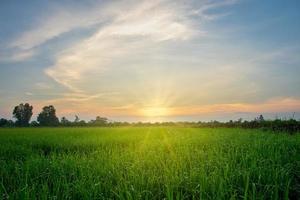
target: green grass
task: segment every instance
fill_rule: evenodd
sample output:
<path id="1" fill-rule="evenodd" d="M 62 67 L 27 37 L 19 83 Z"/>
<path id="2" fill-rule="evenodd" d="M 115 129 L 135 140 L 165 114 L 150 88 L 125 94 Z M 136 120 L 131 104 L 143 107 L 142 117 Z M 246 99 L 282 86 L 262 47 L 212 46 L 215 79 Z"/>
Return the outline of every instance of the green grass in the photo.
<path id="1" fill-rule="evenodd" d="M 19 199 L 289 199 L 299 198 L 300 192 L 300 135 L 275 134 L 258 130 L 231 129 L 221 128 L 212 129 L 153 127 L 136 128 L 130 127 L 126 128 L 46 128 L 0 129 L 0 198 Z"/>

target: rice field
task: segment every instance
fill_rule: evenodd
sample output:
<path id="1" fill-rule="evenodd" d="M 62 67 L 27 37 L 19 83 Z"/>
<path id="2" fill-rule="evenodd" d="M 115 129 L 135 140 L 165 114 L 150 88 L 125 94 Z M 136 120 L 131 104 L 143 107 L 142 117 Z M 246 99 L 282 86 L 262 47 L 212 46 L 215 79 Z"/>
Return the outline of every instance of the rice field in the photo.
<path id="1" fill-rule="evenodd" d="M 122 127 L 118 128 L 22 128 L 0 129 L 0 199 L 165 199 L 300 199 L 300 135 L 277 134 L 260 130 L 233 129 L 227 128 L 189 128 L 167 127 Z"/>

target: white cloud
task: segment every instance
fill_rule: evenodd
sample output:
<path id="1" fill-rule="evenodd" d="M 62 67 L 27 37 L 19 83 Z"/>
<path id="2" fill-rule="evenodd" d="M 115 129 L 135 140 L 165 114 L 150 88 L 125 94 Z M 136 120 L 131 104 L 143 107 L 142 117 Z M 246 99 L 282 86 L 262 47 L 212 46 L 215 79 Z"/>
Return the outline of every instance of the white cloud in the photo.
<path id="1" fill-rule="evenodd" d="M 77 7 L 57 5 L 50 4 L 50 8 L 31 25 L 31 28 L 24 32 L 10 43 L 8 47 L 25 51 L 23 52 L 14 54 L 10 60 L 17 61 L 33 56 L 31 49 L 43 44 L 49 40 L 76 29 L 93 26 L 102 23 L 108 23 L 113 20 L 113 24 L 108 24 L 114 32 L 110 34 L 117 36 L 131 36 L 133 35 L 148 36 L 159 41 L 174 39 L 187 39 L 197 31 L 190 23 L 189 15 L 195 14 L 207 20 L 216 18 L 225 14 L 223 12 L 219 15 L 206 13 L 206 11 L 219 7 L 234 4 L 237 0 L 226 0 L 219 2 L 209 1 L 203 0 L 196 9 L 184 1 L 158 0 L 149 1 L 125 0 L 115 2 L 109 1 L 96 1 L 90 6 Z"/>
<path id="2" fill-rule="evenodd" d="M 0 61 L 18 62 L 26 60 L 36 55 L 37 47 L 45 43 L 50 40 L 60 36 L 73 30 L 82 28 L 86 28 L 105 21 L 110 19 L 110 18 L 113 13 L 111 7 L 115 3 L 111 3 L 108 7 L 104 4 L 100 4 L 95 6 L 90 7 L 86 7 L 81 9 L 70 6 L 53 5 L 49 3 L 51 5 L 42 16 L 38 16 L 29 29 L 25 31 L 20 35 L 16 38 L 11 41 L 6 48 L 12 50 L 11 55 L 1 56 Z"/>
<path id="3" fill-rule="evenodd" d="M 42 82 L 39 82 L 35 83 L 35 88 L 41 90 L 47 90 L 52 88 L 48 83 Z"/>
<path id="4" fill-rule="evenodd" d="M 237 0 L 224 0 L 222 1 L 206 1 L 200 8 L 196 9 L 194 9 L 191 13 L 191 14 L 200 16 L 202 18 L 206 20 L 213 20 L 217 19 L 221 17 L 223 17 L 229 14 L 230 13 L 221 13 L 213 14 L 208 12 L 214 9 L 226 6 L 230 6 L 235 4 L 239 1 Z"/>
<path id="5" fill-rule="evenodd" d="M 172 41 L 184 41 L 196 36 L 202 35 L 204 31 L 200 29 L 198 22 L 191 18 L 192 5 L 187 6 L 183 1 L 170 1 L 158 0 L 154 1 L 131 1 L 128 5 L 124 4 L 114 5 L 114 9 L 109 9 L 105 12 L 107 16 L 112 16 L 111 22 L 100 26 L 96 32 L 91 36 L 83 40 L 72 46 L 58 56 L 54 65 L 44 71 L 57 82 L 76 92 L 81 92 L 77 83 L 83 78 L 85 73 L 93 71 L 102 71 L 111 66 L 114 59 L 122 60 L 129 56 L 134 56 L 150 46 L 155 45 L 159 47 L 158 43 Z M 206 9 L 211 9 L 215 6 L 222 6 L 218 4 L 203 4 L 201 6 L 211 5 Z M 103 14 L 99 19 L 102 17 L 107 18 Z"/>
<path id="6" fill-rule="evenodd" d="M 141 1 L 135 0 L 126 0 L 122 1 L 108 1 L 105 4 L 97 2 L 92 6 L 80 7 L 58 7 L 50 9 L 50 13 L 39 17 L 39 21 L 35 22 L 30 29 L 26 31 L 13 41 L 9 46 L 17 50 L 22 53 L 16 55 L 11 59 L 15 61 L 30 58 L 38 49 L 37 47 L 52 39 L 60 36 L 75 29 L 79 29 L 93 26 L 97 29 L 93 34 L 67 48 L 62 52 L 58 52 L 53 65 L 48 67 L 44 72 L 55 81 L 71 90 L 74 94 L 83 93 L 84 89 L 81 86 L 82 81 L 89 78 L 88 73 L 100 73 L 113 66 L 116 60 L 119 62 L 126 61 L 129 57 L 133 57 L 143 52 L 148 48 L 153 48 L 158 49 L 169 43 L 180 42 L 184 42 L 192 38 L 204 35 L 205 33 L 201 26 L 202 20 L 212 20 L 222 16 L 225 13 L 215 14 L 210 14 L 206 11 L 223 6 L 231 5 L 236 1 L 226 0 L 218 3 L 204 0 L 195 4 L 191 4 L 191 2 L 164 0 Z M 38 83 L 36 87 L 41 88 L 48 89 L 48 86 Z M 75 96 L 71 98 L 85 99 L 90 97 L 83 98 Z M 64 96 L 65 99 L 70 99 Z"/>
<path id="7" fill-rule="evenodd" d="M 90 10 L 74 10 L 74 8 L 54 8 L 50 10 L 50 14 L 46 14 L 46 16 L 40 16 L 39 20 L 32 25 L 32 28 L 24 32 L 9 45 L 10 47 L 22 49 L 30 49 L 38 46 L 44 43 L 49 40 L 59 36 L 62 34 L 70 31 L 77 28 L 87 27 L 92 25 L 101 21 L 98 17 L 101 17 L 101 11 L 99 7 L 96 8 L 90 8 Z"/>
<path id="8" fill-rule="evenodd" d="M 25 61 L 29 59 L 37 53 L 33 50 L 31 49 L 29 50 L 16 51 L 9 55 L 0 55 L 0 61 L 9 62 L 20 62 Z"/>
<path id="9" fill-rule="evenodd" d="M 35 55 L 35 51 L 33 50 L 27 50 L 29 51 L 24 51 L 14 54 L 10 59 L 10 60 L 15 61 L 22 61 L 26 60 L 30 58 L 34 55 Z"/>

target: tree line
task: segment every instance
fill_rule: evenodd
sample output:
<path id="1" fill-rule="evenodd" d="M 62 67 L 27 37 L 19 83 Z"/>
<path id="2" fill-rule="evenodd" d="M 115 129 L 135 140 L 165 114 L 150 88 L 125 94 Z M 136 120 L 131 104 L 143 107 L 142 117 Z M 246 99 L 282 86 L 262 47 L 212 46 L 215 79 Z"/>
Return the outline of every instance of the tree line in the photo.
<path id="1" fill-rule="evenodd" d="M 90 120 L 92 121 L 87 122 L 83 120 L 80 120 L 78 116 L 75 116 L 75 120 L 73 121 L 69 121 L 66 117 L 62 117 L 60 121 L 56 114 L 56 110 L 53 105 L 45 106 L 43 107 L 41 112 L 38 114 L 37 119 L 36 121 L 30 121 L 33 114 L 33 107 L 29 103 L 25 103 L 25 104 L 22 103 L 14 107 L 13 112 L 13 117 L 15 121 L 2 118 L 0 120 L 0 127 L 36 127 L 40 126 L 44 127 L 67 126 L 104 126 L 108 123 L 108 119 L 104 117 L 101 117 L 97 116 L 95 120 Z"/>
<path id="2" fill-rule="evenodd" d="M 157 122 L 153 123 L 147 122 L 135 122 L 131 123 L 127 122 L 113 122 L 108 120 L 107 118 L 98 116 L 93 120 L 88 121 L 82 120 L 77 116 L 75 116 L 75 120 L 71 121 L 64 117 L 60 119 L 56 116 L 56 110 L 53 105 L 43 107 L 41 112 L 37 115 L 37 121 L 30 121 L 33 114 L 33 106 L 27 103 L 22 103 L 14 107 L 13 112 L 13 116 L 15 119 L 15 121 L 2 118 L 0 120 L 0 127 L 54 127 L 58 126 L 67 127 L 89 127 L 98 126 L 103 127 L 130 126 L 168 126 L 189 127 L 193 127 L 197 128 L 201 127 L 216 128 L 220 127 L 229 128 L 246 128 L 250 129 L 259 128 L 280 132 L 287 132 L 292 134 L 300 131 L 300 121 L 292 118 L 290 119 L 285 119 L 265 120 L 262 114 L 261 116 L 249 121 L 240 119 L 235 121 L 231 120 L 227 122 L 212 121 L 208 122 Z"/>

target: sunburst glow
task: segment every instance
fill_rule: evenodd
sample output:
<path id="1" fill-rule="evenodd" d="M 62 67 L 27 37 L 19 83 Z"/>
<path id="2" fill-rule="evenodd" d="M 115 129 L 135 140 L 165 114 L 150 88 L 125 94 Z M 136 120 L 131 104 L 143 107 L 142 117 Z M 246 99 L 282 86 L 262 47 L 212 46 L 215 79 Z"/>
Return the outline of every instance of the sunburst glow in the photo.
<path id="1" fill-rule="evenodd" d="M 168 116 L 170 113 L 168 109 L 169 108 L 163 107 L 146 107 L 141 110 L 141 114 L 146 117 L 161 117 Z"/>

